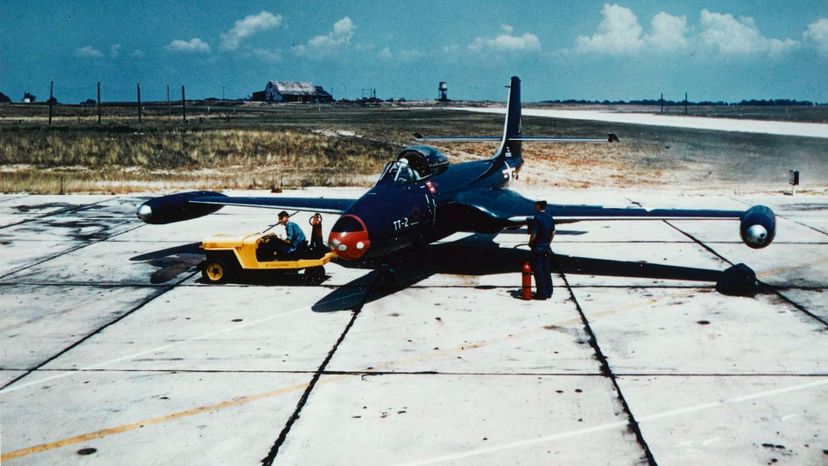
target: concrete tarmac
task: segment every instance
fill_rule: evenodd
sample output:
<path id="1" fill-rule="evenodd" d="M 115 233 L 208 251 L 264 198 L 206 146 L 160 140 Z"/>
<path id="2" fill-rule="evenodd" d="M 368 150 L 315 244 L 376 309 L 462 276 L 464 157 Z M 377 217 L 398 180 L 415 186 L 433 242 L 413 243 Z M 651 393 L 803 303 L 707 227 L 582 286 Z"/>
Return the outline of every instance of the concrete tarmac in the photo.
<path id="1" fill-rule="evenodd" d="M 777 241 L 766 249 L 755 251 L 740 243 L 737 221 L 645 221 L 585 222 L 561 225 L 553 246 L 557 259 L 554 298 L 548 301 L 519 300 L 520 267 L 527 254 L 525 230 L 491 235 L 461 234 L 395 259 L 393 275 L 338 262 L 327 265 L 323 284 L 307 287 L 295 276 L 249 274 L 228 285 L 207 285 L 201 281 L 199 241 L 212 233 L 253 233 L 276 221 L 274 210 L 228 207 L 211 216 L 171 225 L 143 225 L 135 216 L 135 207 L 147 196 L 0 196 L 0 427 L 3 465 L 117 464 L 648 464 L 671 465 L 704 464 L 828 464 L 828 195 L 700 195 L 586 190 L 522 192 L 552 202 L 625 206 L 741 209 L 760 203 L 773 207 L 778 217 Z M 721 271 L 739 262 L 753 268 L 761 284 L 755 298 L 719 294 L 715 281 Z M 361 189 L 309 189 L 285 195 L 350 197 Z M 300 213 L 295 220 L 308 231 L 308 214 Z M 324 215 L 325 236 L 337 216 Z"/>

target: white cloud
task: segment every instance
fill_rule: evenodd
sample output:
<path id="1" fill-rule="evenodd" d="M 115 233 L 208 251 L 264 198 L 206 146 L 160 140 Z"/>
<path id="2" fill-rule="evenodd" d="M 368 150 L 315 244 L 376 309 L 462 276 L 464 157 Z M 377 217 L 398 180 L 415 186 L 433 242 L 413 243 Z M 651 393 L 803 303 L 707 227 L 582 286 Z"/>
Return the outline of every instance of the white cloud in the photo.
<path id="1" fill-rule="evenodd" d="M 120 53 L 122 46 L 121 44 L 113 44 L 110 48 L 110 57 L 113 58 L 117 58 Z"/>
<path id="2" fill-rule="evenodd" d="M 651 21 L 651 33 L 645 37 L 646 42 L 656 50 L 665 51 L 672 51 L 682 49 L 688 47 L 688 41 L 686 35 L 688 29 L 687 24 L 687 20 L 685 16 L 673 16 L 665 12 L 660 12 L 655 15 Z"/>
<path id="3" fill-rule="evenodd" d="M 784 53 L 799 45 L 798 41 L 789 39 L 764 38 L 751 17 L 742 17 L 736 18 L 732 15 L 712 12 L 705 9 L 701 11 L 699 33 L 693 35 L 685 16 L 673 16 L 666 12 L 659 12 L 651 19 L 651 29 L 649 34 L 644 34 L 641 26 L 632 10 L 618 5 L 606 3 L 602 9 L 602 20 L 595 33 L 590 36 L 577 36 L 575 51 L 581 53 L 618 54 L 641 52 L 673 52 L 686 49 L 705 47 L 711 48 L 726 56 L 751 55 L 765 55 L 776 56 Z"/>
<path id="4" fill-rule="evenodd" d="M 736 18 L 732 15 L 713 12 L 703 9 L 700 18 L 702 30 L 700 36 L 704 44 L 715 48 L 724 55 L 730 56 L 768 54 L 773 56 L 784 53 L 798 45 L 800 42 L 790 39 L 779 40 L 781 39 L 763 37 L 751 17 L 742 17 Z"/>
<path id="5" fill-rule="evenodd" d="M 105 55 L 101 51 L 91 46 L 83 46 L 85 47 L 75 49 L 75 56 L 83 58 L 101 58 Z"/>
<path id="6" fill-rule="evenodd" d="M 813 23 L 811 23 L 803 34 L 803 39 L 812 44 L 823 54 L 828 55 L 828 18 L 821 18 Z"/>
<path id="7" fill-rule="evenodd" d="M 377 54 L 377 58 L 384 60 L 391 60 L 393 57 L 393 53 L 391 52 L 389 47 L 385 47 Z"/>
<path id="8" fill-rule="evenodd" d="M 283 59 L 282 53 L 278 51 L 274 50 L 269 50 L 260 48 L 256 48 L 251 51 L 253 56 L 263 61 L 274 63 L 281 62 Z"/>
<path id="9" fill-rule="evenodd" d="M 402 50 L 394 54 L 389 47 L 385 47 L 375 56 L 379 59 L 386 61 L 391 60 L 395 58 L 400 61 L 406 62 L 407 61 L 415 61 L 425 57 L 424 53 L 415 49 L 410 49 Z"/>
<path id="10" fill-rule="evenodd" d="M 211 49 L 209 45 L 200 38 L 194 38 L 188 41 L 182 40 L 174 40 L 164 48 L 171 51 L 186 53 L 210 53 Z"/>
<path id="11" fill-rule="evenodd" d="M 424 56 L 423 52 L 417 50 L 411 49 L 409 50 L 403 50 L 399 52 L 399 56 L 400 60 L 405 61 L 414 61 L 419 59 Z"/>
<path id="12" fill-rule="evenodd" d="M 533 51 L 541 49 L 541 45 L 537 36 L 531 33 L 526 33 L 520 36 L 512 35 L 513 27 L 505 24 L 501 26 L 502 33 L 493 38 L 485 38 L 477 37 L 467 48 L 477 51 L 489 50 L 502 51 Z"/>
<path id="13" fill-rule="evenodd" d="M 266 11 L 263 11 L 256 15 L 250 15 L 240 20 L 236 21 L 234 27 L 220 35 L 221 42 L 220 47 L 223 50 L 234 50 L 238 48 L 243 39 L 261 31 L 277 28 L 282 24 L 282 15 L 274 15 Z"/>
<path id="14" fill-rule="evenodd" d="M 295 46 L 293 49 L 295 53 L 301 55 L 309 53 L 319 53 L 323 54 L 332 51 L 349 44 L 353 36 L 353 32 L 356 27 L 351 19 L 346 16 L 335 22 L 332 29 L 328 34 L 316 36 L 308 40 L 307 44 Z"/>
<path id="15" fill-rule="evenodd" d="M 141 58 L 145 56 L 144 50 L 136 49 L 132 51 L 131 56 L 137 58 Z"/>
<path id="16" fill-rule="evenodd" d="M 604 53 L 623 53 L 639 50 L 644 44 L 642 37 L 642 29 L 635 15 L 630 9 L 614 4 L 604 4 L 602 11 L 603 18 L 596 32 L 591 36 L 577 36 L 576 41 L 576 51 L 587 53 L 591 52 Z"/>

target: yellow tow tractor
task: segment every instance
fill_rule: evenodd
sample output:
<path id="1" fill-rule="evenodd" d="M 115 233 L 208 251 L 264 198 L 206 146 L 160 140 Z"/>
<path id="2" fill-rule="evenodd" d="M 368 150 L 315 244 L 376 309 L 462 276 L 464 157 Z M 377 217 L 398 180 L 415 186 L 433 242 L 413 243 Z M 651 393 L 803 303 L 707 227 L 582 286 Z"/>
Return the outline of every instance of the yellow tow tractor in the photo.
<path id="1" fill-rule="evenodd" d="M 307 284 L 320 284 L 325 278 L 324 266 L 337 256 L 329 251 L 322 242 L 321 215 L 317 213 L 311 217 L 312 232 L 310 246 L 301 248 L 299 253 L 285 260 L 274 255 L 274 244 L 278 241 L 275 234 L 266 231 L 245 235 L 230 235 L 218 234 L 205 239 L 200 246 L 206 253 L 206 259 L 202 265 L 202 277 L 207 283 L 214 284 L 223 283 L 237 275 L 243 270 L 264 270 L 294 273 L 304 269 L 303 278 Z"/>

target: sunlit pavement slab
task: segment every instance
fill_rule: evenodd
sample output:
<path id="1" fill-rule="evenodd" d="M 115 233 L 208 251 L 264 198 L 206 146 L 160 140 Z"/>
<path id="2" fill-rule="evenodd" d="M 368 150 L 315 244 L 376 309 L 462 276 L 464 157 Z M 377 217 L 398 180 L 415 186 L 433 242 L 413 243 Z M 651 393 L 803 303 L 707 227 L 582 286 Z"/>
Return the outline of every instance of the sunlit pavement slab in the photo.
<path id="1" fill-rule="evenodd" d="M 138 307 L 151 298 L 158 295 L 162 290 L 150 287 L 126 287 L 38 285 L 1 285 L 0 290 L 0 308 L 3 314 L 0 326 L 0 367 L 16 369 L 32 369 L 81 339 Z"/>
<path id="2" fill-rule="evenodd" d="M 543 302 L 518 300 L 508 289 L 430 288 L 417 287 L 401 291 L 365 306 L 328 367 L 333 371 L 405 372 L 480 373 L 565 373 L 600 374 L 600 368 L 588 343 L 579 314 L 565 292 L 558 292 L 551 300 Z"/>
<path id="3" fill-rule="evenodd" d="M 329 290 L 322 287 L 271 287 L 213 286 L 209 287 L 178 287 L 149 303 L 136 313 L 91 338 L 79 347 L 46 365 L 43 369 L 71 369 L 98 368 L 132 370 L 296 371 L 315 372 L 350 319 L 350 313 L 314 313 L 310 306 Z M 38 376 L 32 375 L 28 379 L 37 380 Z"/>
<path id="4" fill-rule="evenodd" d="M 3 386 L 25 374 L 28 371 L 18 370 L 10 370 L 2 369 L 0 372 L 0 386 Z"/>
<path id="5" fill-rule="evenodd" d="M 766 283 L 777 286 L 820 287 L 828 287 L 828 243 L 822 244 L 773 244 L 767 248 L 759 250 L 750 250 L 739 244 L 715 245 L 713 249 L 733 263 L 744 263 L 750 266 L 756 273 L 758 279 Z"/>
<path id="6" fill-rule="evenodd" d="M 103 195 L 41 195 L 35 196 L 21 195 L 9 197 L 0 202 L 0 227 L 54 214 L 77 211 L 89 206 L 115 198 L 114 196 Z"/>
<path id="7" fill-rule="evenodd" d="M 828 463 L 828 413 L 825 406 L 828 395 L 828 377 L 747 377 L 709 376 L 675 377 L 654 376 L 650 377 L 619 377 L 619 385 L 638 421 L 644 437 L 659 465 L 718 464 L 726 465 L 771 464 L 823 465 Z"/>
<path id="8" fill-rule="evenodd" d="M 823 288 L 817 288 L 815 289 L 782 289 L 780 292 L 788 299 L 801 306 L 811 313 L 820 318 L 824 321 L 828 322 L 828 292 Z"/>
<path id="9" fill-rule="evenodd" d="M 579 288 L 574 292 L 613 371 L 618 374 L 768 374 L 796 375 L 828 374 L 828 368 L 824 356 L 828 351 L 825 324 L 805 314 L 774 295 L 758 295 L 754 298 L 727 297 L 710 290 L 682 289 L 621 289 Z"/>
<path id="10" fill-rule="evenodd" d="M 275 464 L 469 464 L 637 464 L 644 454 L 633 433 L 628 432 L 624 413 L 606 377 L 565 376 L 405 375 L 328 375 L 321 378 L 301 415 L 279 452 Z"/>
<path id="11" fill-rule="evenodd" d="M 170 246 L 150 243 L 99 241 L 68 252 L 5 277 L 2 282 L 35 284 L 40 283 L 77 283 L 100 284 L 140 285 L 174 283 L 196 273 L 195 267 L 204 259 L 201 254 L 187 254 L 153 260 L 138 260 L 144 255 Z"/>
<path id="12" fill-rule="evenodd" d="M 270 449 L 280 430 L 292 413 L 310 378 L 307 374 L 126 372 L 56 372 L 57 376 L 66 375 L 49 383 L 0 394 L 0 406 L 3 416 L 2 463 L 12 465 L 121 464 L 258 464 Z"/>

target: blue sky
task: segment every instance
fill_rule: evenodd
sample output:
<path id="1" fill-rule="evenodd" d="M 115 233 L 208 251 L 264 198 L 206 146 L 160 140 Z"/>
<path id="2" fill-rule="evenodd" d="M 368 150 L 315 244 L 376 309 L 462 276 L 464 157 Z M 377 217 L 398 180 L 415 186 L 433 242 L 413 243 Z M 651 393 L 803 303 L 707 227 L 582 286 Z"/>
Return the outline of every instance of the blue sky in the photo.
<path id="1" fill-rule="evenodd" d="M 241 97 L 262 89 L 268 80 L 308 80 L 324 86 L 338 98 L 361 98 L 364 88 L 376 88 L 379 97 L 417 99 L 436 98 L 438 81 L 448 81 L 450 98 L 504 100 L 504 86 L 512 74 L 524 79 L 524 100 L 565 99 L 618 99 L 657 98 L 662 91 L 668 99 L 680 100 L 687 91 L 691 100 L 740 100 L 746 98 L 791 98 L 828 102 L 828 1 L 668 1 L 643 0 L 616 2 L 588 1 L 235 1 L 35 1 L 0 0 L 0 91 L 19 101 L 25 91 L 47 98 L 49 81 L 54 79 L 57 99 L 70 103 L 94 97 L 96 80 L 102 81 L 103 100 L 133 100 L 137 81 L 141 81 L 144 100 L 165 99 L 165 85 L 170 84 L 175 99 L 184 83 L 189 97 L 222 96 Z"/>

